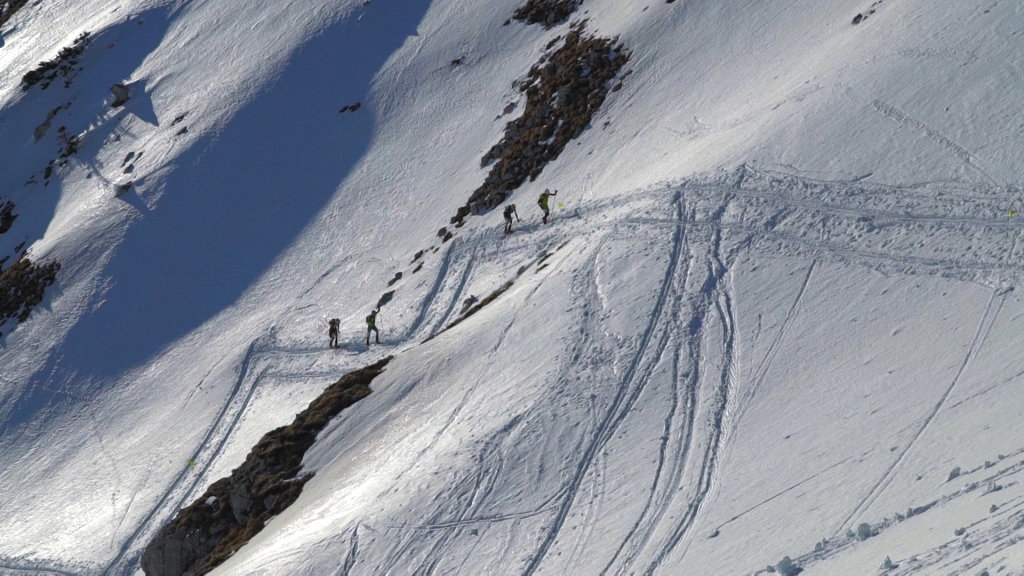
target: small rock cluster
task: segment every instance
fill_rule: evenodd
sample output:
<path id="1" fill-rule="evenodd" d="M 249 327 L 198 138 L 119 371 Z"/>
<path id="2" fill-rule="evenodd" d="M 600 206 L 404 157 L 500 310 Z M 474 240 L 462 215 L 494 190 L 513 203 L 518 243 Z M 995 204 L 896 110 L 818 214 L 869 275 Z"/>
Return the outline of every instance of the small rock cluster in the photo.
<path id="1" fill-rule="evenodd" d="M 580 7 L 584 0 L 527 0 L 527 2 L 516 10 L 511 19 L 529 24 L 543 24 L 545 28 L 549 28 L 564 21 Z"/>
<path id="2" fill-rule="evenodd" d="M 867 11 L 858 14 L 853 18 L 852 23 L 854 25 L 861 23 L 876 12 L 877 8 L 883 3 L 883 0 L 876 0 L 870 7 Z"/>
<path id="3" fill-rule="evenodd" d="M 557 158 L 569 142 L 582 134 L 610 92 L 622 87 L 612 82 L 631 56 L 615 38 L 601 38 L 585 33 L 585 21 L 574 24 L 558 48 L 542 57 L 519 86 L 519 90 L 526 95 L 525 109 L 520 117 L 507 123 L 504 138 L 485 154 L 481 162 L 482 167 L 494 163 L 483 184 L 472 193 L 467 204 L 459 208 L 450 223 L 461 225 L 466 215 L 481 213 L 502 203 L 509 191 L 517 188 L 528 178 L 532 181 L 540 174 L 546 164 Z"/>
<path id="4" fill-rule="evenodd" d="M 9 267 L 4 270 L 3 265 L 9 257 L 0 258 L 0 327 L 9 320 L 16 319 L 19 323 L 27 320 L 33 309 L 42 302 L 47 288 L 55 282 L 57 273 L 60 269 L 60 264 L 56 262 L 41 264 L 34 262 L 23 254 Z M 0 230 L 4 229 L 5 223 L 8 229 L 13 219 L 7 207 L 12 207 L 9 202 L 0 208 Z"/>
<path id="5" fill-rule="evenodd" d="M 212 484 L 204 494 L 177 515 L 146 548 L 141 561 L 142 570 L 148 575 L 197 575 L 209 572 L 222 563 L 262 529 L 266 521 L 279 514 L 298 498 L 305 483 L 313 477 L 312 473 L 301 474 L 302 458 L 321 431 L 333 417 L 371 393 L 370 382 L 381 373 L 392 357 L 387 357 L 379 362 L 348 374 L 329 387 L 288 425 L 267 433 L 251 451 L 242 465 L 232 471 L 231 475 Z"/>
<path id="6" fill-rule="evenodd" d="M 41 62 L 35 69 L 25 74 L 22 79 L 22 91 L 27 91 L 37 84 L 41 84 L 41 89 L 46 89 L 59 75 L 66 78 L 74 72 L 80 56 L 88 46 L 91 40 L 89 32 L 84 32 L 76 38 L 72 45 L 61 49 L 57 56 L 50 60 Z M 66 80 L 65 86 L 70 85 L 70 80 Z"/>

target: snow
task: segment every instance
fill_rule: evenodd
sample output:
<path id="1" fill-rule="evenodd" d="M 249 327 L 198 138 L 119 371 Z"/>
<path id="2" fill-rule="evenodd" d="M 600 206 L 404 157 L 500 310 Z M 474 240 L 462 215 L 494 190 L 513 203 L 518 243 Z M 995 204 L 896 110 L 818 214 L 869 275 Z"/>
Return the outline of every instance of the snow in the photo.
<path id="1" fill-rule="evenodd" d="M 264 432 L 284 424 L 342 374 L 394 354 L 371 394 L 332 422 L 305 457 L 304 469 L 317 472 L 297 501 L 216 571 L 225 574 L 420 573 L 760 573 L 789 557 L 808 574 L 874 573 L 891 557 L 891 573 L 1020 573 L 1021 540 L 1021 324 L 1019 220 L 1007 211 L 1020 208 L 1022 49 L 1016 41 L 1024 6 L 1004 1 L 883 2 L 864 22 L 850 24 L 860 7 L 838 0 L 751 4 L 588 0 L 581 9 L 591 31 L 619 38 L 633 53 L 623 90 L 611 94 L 590 128 L 534 181 L 511 194 L 524 220 L 504 239 L 500 211 L 471 219 L 445 243 L 436 234 L 485 176 L 478 159 L 501 137 L 506 106 L 522 100 L 514 85 L 565 27 L 503 26 L 518 2 L 296 0 L 283 2 L 54 0 L 24 7 L 4 29 L 0 57 L 0 192 L 16 204 L 17 222 L 0 240 L 0 259 L 27 239 L 32 258 L 57 258 L 64 266 L 45 303 L 0 344 L 0 573 L 134 574 L 143 547 L 175 512 L 237 466 Z M 94 38 L 71 85 L 21 91 L 19 78 L 87 29 Z M 82 149 L 44 185 L 43 168 L 58 154 L 57 127 L 82 136 Z M 362 318 L 389 289 L 396 293 L 378 317 L 384 345 L 365 347 Z M 467 297 L 483 298 L 512 281 L 508 291 L 448 331 Z M 551 225 L 542 226 L 533 199 L 545 188 L 560 190 Z M 342 319 L 342 348 L 327 350 L 327 317 Z M 112 83 L 133 88 L 124 109 L 109 108 Z M 38 144 L 31 135 L 52 109 L 67 103 Z M 867 524 L 871 538 L 849 538 Z"/>

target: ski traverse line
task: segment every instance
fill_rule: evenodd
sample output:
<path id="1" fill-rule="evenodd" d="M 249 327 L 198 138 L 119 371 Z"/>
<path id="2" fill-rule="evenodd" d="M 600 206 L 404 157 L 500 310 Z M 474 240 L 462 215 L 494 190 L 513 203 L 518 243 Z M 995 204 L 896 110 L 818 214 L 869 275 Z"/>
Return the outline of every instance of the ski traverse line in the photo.
<path id="1" fill-rule="evenodd" d="M 58 569 L 50 568 L 42 568 L 26 567 L 0 563 L 0 570 L 8 571 L 12 574 L 37 574 L 46 575 L 69 576 L 80 576 L 80 573 L 76 572 L 70 572 Z"/>
<path id="2" fill-rule="evenodd" d="M 607 574 L 622 554 L 622 560 L 614 573 L 622 574 L 633 564 L 649 542 L 669 508 L 679 487 L 688 457 L 695 419 L 695 398 L 693 387 L 681 386 L 678 372 L 679 350 L 673 350 L 672 368 L 673 372 L 673 393 L 669 410 L 666 415 L 654 478 L 648 492 L 648 497 L 643 509 L 602 572 Z M 680 402 L 679 387 L 683 388 L 684 402 Z M 681 412 L 683 421 L 679 423 L 675 421 Z"/>
<path id="3" fill-rule="evenodd" d="M 810 481 L 835 468 L 851 460 L 854 456 L 849 456 L 842 460 L 784 489 L 764 500 L 746 509 L 721 523 L 715 528 L 715 532 L 719 531 L 727 525 L 741 518 L 751 512 Z"/>
<path id="4" fill-rule="evenodd" d="M 434 284 L 428 292 L 421 303 L 419 313 L 414 321 L 406 332 L 405 338 L 409 339 L 417 332 L 422 325 L 428 312 L 439 293 L 443 283 L 447 276 L 453 254 L 459 245 L 458 240 L 453 238 L 452 243 L 446 251 L 441 261 Z"/>
<path id="5" fill-rule="evenodd" d="M 435 333 L 444 327 L 459 302 L 474 268 L 477 252 L 475 246 L 470 252 L 460 278 L 459 283 L 451 297 L 450 301 L 447 308 L 434 325 L 430 333 Z"/>
<path id="6" fill-rule="evenodd" d="M 834 536 L 838 536 L 842 531 L 853 519 L 867 511 L 870 507 L 885 490 L 895 477 L 894 473 L 918 440 L 928 428 L 945 403 L 966 369 L 977 355 L 978 351 L 984 343 L 994 323 L 1000 312 L 1006 298 L 1000 297 L 998 306 L 993 306 L 996 299 L 996 291 L 992 291 L 974 335 L 954 377 L 914 435 L 897 457 L 873 486 L 866 497 L 862 499 L 854 509 L 838 526 Z"/>
<path id="7" fill-rule="evenodd" d="M 799 306 L 803 299 L 813 274 L 817 261 L 812 260 L 795 298 L 787 312 L 780 328 L 772 340 L 764 356 L 755 371 L 750 389 L 744 394 L 734 420 L 734 431 L 739 425 L 740 421 L 756 395 L 763 382 L 778 351 L 779 346 L 789 330 L 797 314 Z"/>
<path id="8" fill-rule="evenodd" d="M 584 450 L 574 473 L 567 485 L 566 495 L 544 537 L 523 572 L 524 576 L 535 573 L 556 539 L 567 518 L 578 491 L 598 452 L 604 446 L 627 415 L 644 385 L 644 378 L 636 378 L 636 374 L 646 372 L 641 365 L 656 330 L 661 321 L 678 265 L 682 242 L 681 230 L 677 228 L 674 234 L 668 266 L 649 322 L 642 335 L 636 353 L 625 371 L 615 396 L 590 441 Z M 678 215 L 681 219 L 681 195 L 677 190 L 674 201 Z M 664 351 L 663 347 L 653 357 L 652 363 L 656 364 Z M 667 339 L 663 338 L 660 344 L 667 344 Z"/>
<path id="9" fill-rule="evenodd" d="M 352 534 L 349 540 L 349 549 L 344 560 L 343 564 L 339 569 L 338 576 L 349 576 L 351 573 L 355 565 L 358 558 L 359 548 L 359 540 L 358 533 L 359 525 L 357 524 L 352 530 Z"/>
<path id="10" fill-rule="evenodd" d="M 722 365 L 716 379 L 717 383 L 712 411 L 712 425 L 701 460 L 696 491 L 684 514 L 657 555 L 643 572 L 652 575 L 664 562 L 668 556 L 691 532 L 700 513 L 704 509 L 708 496 L 714 491 L 717 481 L 719 464 L 719 455 L 727 440 L 727 430 L 728 406 L 735 393 L 736 360 L 736 322 L 731 285 L 729 285 L 727 263 L 721 260 L 721 231 L 716 231 L 713 239 L 709 265 L 708 285 L 701 290 L 708 298 L 708 313 L 712 307 L 717 312 L 721 325 L 721 346 L 723 357 Z M 716 212 L 716 218 L 722 218 L 731 199 L 726 195 L 721 208 Z M 689 547 L 688 542 L 680 558 L 684 558 Z M 704 338 L 702 330 L 694 338 Z M 698 373 L 697 382 L 701 379 Z"/>
<path id="11" fill-rule="evenodd" d="M 518 427 L 522 420 L 520 415 L 494 435 L 488 442 L 489 451 L 478 455 L 479 461 L 478 471 L 474 476 L 473 486 L 468 499 L 468 504 L 458 511 L 454 526 L 444 527 L 443 532 L 414 572 L 418 574 L 433 574 L 442 560 L 446 558 L 445 553 L 450 546 L 451 539 L 471 520 L 478 518 L 479 513 L 488 502 L 504 470 L 505 462 L 500 449 Z M 495 466 L 488 466 L 487 461 L 493 458 L 498 461 Z M 460 503 L 464 499 L 456 498 Z"/>
<path id="12" fill-rule="evenodd" d="M 837 204 L 821 203 L 798 199 L 785 194 L 747 188 L 733 191 L 736 195 L 764 199 L 817 212 L 841 216 L 860 218 L 869 218 L 876 221 L 910 223 L 961 224 L 975 225 L 986 228 L 1007 228 L 1006 217 L 996 217 L 948 216 L 928 214 L 915 215 L 904 212 L 890 211 L 867 208 L 846 207 Z M 722 187 L 710 186 L 691 186 L 690 190 L 713 193 L 722 191 Z M 1020 227 L 1024 223 L 1016 225 Z"/>
<path id="13" fill-rule="evenodd" d="M 204 451 L 211 447 L 215 437 L 221 437 L 208 457 L 202 458 L 205 464 L 197 472 L 191 484 L 185 488 L 171 510 L 165 512 L 166 505 L 170 503 L 172 497 L 186 481 L 192 470 L 186 468 L 181 471 L 157 503 L 143 519 L 122 546 L 117 555 L 104 571 L 105 576 L 115 574 L 117 569 L 123 574 L 130 574 L 142 551 L 137 552 L 133 558 L 126 560 L 126 555 L 134 548 L 141 535 L 148 530 L 158 516 L 167 516 L 159 521 L 160 527 L 166 522 L 204 479 L 215 459 L 219 456 L 250 401 L 261 377 L 257 377 L 244 393 L 244 397 L 234 415 L 228 420 L 231 407 L 243 392 L 258 339 L 250 344 L 242 360 L 239 376 L 232 391 L 217 417 L 192 455 L 190 461 L 198 461 Z M 228 424 L 222 435 L 219 431 L 224 424 Z M 118 567 L 125 560 L 127 565 Z"/>
<path id="14" fill-rule="evenodd" d="M 623 559 L 614 573 L 621 574 L 630 567 L 649 542 L 671 504 L 678 489 L 688 456 L 696 415 L 695 387 L 680 382 L 679 368 L 680 350 L 674 347 L 671 366 L 672 374 L 672 392 L 670 406 L 665 418 L 655 472 L 644 507 L 601 573 L 607 574 L 622 554 Z M 679 336 L 679 327 L 685 324 L 681 319 L 682 298 L 673 298 L 670 328 L 665 336 L 674 342 Z M 680 388 L 682 388 L 684 399 L 682 422 L 677 424 L 676 419 L 680 405 Z M 678 285 L 684 290 L 691 273 L 688 265 Z M 688 246 L 685 226 L 681 230 L 683 248 Z M 670 446 L 673 436 L 679 436 L 674 443 Z M 663 473 L 667 480 L 662 480 Z"/>
<path id="15" fill-rule="evenodd" d="M 843 247 L 827 242 L 816 242 L 791 235 L 734 223 L 725 224 L 701 220 L 689 221 L 692 226 L 705 227 L 727 231 L 736 231 L 799 245 L 820 253 L 830 254 L 855 261 L 859 259 L 888 262 L 910 266 L 918 266 L 936 269 L 940 271 L 974 271 L 978 272 L 1004 270 L 1024 272 L 1024 264 L 1003 264 L 996 262 L 989 263 L 910 256 L 902 256 L 879 252 L 872 252 Z M 626 218 L 624 222 L 633 223 L 672 226 L 680 226 L 680 223 L 670 220 L 646 218 Z"/>
<path id="16" fill-rule="evenodd" d="M 172 517 L 203 482 L 213 464 L 220 455 L 248 407 L 260 383 L 268 374 L 271 367 L 267 366 L 253 377 L 250 384 L 246 386 L 254 362 L 266 355 L 304 356 L 310 351 L 300 348 L 293 350 L 274 348 L 259 349 L 262 338 L 256 338 L 248 347 L 240 363 L 239 375 L 232 390 L 220 411 L 190 459 L 196 462 L 202 460 L 205 464 L 196 470 L 186 469 L 179 473 L 157 503 L 143 519 L 122 546 L 118 554 L 102 573 L 106 575 L 121 573 L 129 574 L 142 552 L 137 551 L 131 559 L 126 557 L 136 545 L 136 541 L 149 530 L 156 519 L 161 516 L 167 516 L 159 521 L 160 527 Z M 182 493 L 171 510 L 166 509 L 171 503 L 172 496 L 178 492 Z M 186 488 L 183 483 L 192 472 L 196 476 Z M 203 453 L 213 448 L 207 455 Z"/>
<path id="17" fill-rule="evenodd" d="M 476 513 L 485 502 L 492 491 L 503 464 L 491 479 L 483 499 L 475 498 L 477 490 L 480 486 L 479 477 L 486 472 L 481 469 L 476 476 L 478 482 L 473 492 L 477 505 L 471 509 L 464 508 L 458 512 L 458 517 L 454 520 L 441 520 L 449 515 L 447 511 L 439 510 L 432 515 L 427 524 L 430 528 L 447 530 L 453 526 L 457 529 L 469 517 Z M 452 425 L 468 402 L 470 397 L 483 380 L 489 369 L 493 366 L 493 362 L 486 362 L 478 374 L 475 382 L 466 392 L 458 405 L 428 445 L 421 451 L 420 456 L 425 455 L 444 434 L 448 427 Z M 517 309 L 501 332 L 488 355 L 493 356 L 502 347 L 509 331 L 518 318 L 521 309 Z M 404 541 L 396 553 L 390 555 L 390 560 L 384 568 L 384 572 L 390 572 L 408 549 L 417 539 L 413 537 Z M 439 555 L 431 564 L 424 569 L 424 565 L 431 557 L 431 553 L 437 548 L 436 544 L 421 563 L 416 573 L 432 573 L 440 559 Z M 511 434 L 520 422 L 521 418 L 515 418 L 497 434 Z M 528 300 L 544 283 L 543 279 L 535 285 L 525 299 Z M 447 544 L 448 537 L 442 537 L 442 543 Z M 411 467 L 398 476 L 400 479 Z M 480 519 L 475 519 L 471 521 L 479 523 Z M 388 490 L 395 486 L 394 482 Z M 499 519 L 507 519 L 504 515 Z M 455 502 L 461 502 L 456 497 Z"/>

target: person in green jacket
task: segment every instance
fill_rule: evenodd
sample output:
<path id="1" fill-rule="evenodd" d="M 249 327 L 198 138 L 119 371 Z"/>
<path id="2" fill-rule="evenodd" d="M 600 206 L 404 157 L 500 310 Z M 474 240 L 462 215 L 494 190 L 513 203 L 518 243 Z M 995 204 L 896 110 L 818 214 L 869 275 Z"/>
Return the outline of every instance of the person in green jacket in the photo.
<path id="1" fill-rule="evenodd" d="M 371 314 L 366 317 L 367 328 L 367 332 L 366 345 L 369 346 L 370 344 L 370 335 L 371 331 L 374 333 L 377 345 L 380 343 L 379 338 L 379 331 L 375 325 L 375 320 L 378 310 L 371 310 Z"/>
<path id="2" fill-rule="evenodd" d="M 547 189 L 540 195 L 538 200 L 538 204 L 544 213 L 542 220 L 542 223 L 546 225 L 550 212 L 548 201 L 551 196 L 557 196 L 557 189 L 555 192 L 551 192 Z"/>

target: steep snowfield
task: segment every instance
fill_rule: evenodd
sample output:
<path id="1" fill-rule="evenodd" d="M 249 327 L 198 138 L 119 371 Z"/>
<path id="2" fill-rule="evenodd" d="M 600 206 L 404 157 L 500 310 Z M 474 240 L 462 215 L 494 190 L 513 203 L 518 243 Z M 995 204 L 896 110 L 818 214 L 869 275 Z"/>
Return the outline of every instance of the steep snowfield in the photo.
<path id="1" fill-rule="evenodd" d="M 0 190 L 17 205 L 15 227 L 0 237 L 0 258 L 27 239 L 33 258 L 57 258 L 64 266 L 43 307 L 2 341 L 0 352 L 0 572 L 134 574 L 141 551 L 165 521 L 238 464 L 263 432 L 283 424 L 341 374 L 396 354 L 369 396 L 331 424 L 305 459 L 316 475 L 297 502 L 218 570 L 224 574 L 589 573 L 749 574 L 790 556 L 810 574 L 873 574 L 889 556 L 893 573 L 1024 573 L 1020 391 L 1022 386 L 1019 220 L 1006 215 L 1024 205 L 1019 189 L 1024 7 L 1006 0 L 859 3 L 842 0 L 719 3 L 588 0 L 578 14 L 597 35 L 618 36 L 631 52 L 630 73 L 583 134 L 536 179 L 511 195 L 525 221 L 502 239 L 499 213 L 471 219 L 445 244 L 435 234 L 486 175 L 478 162 L 524 104 L 514 84 L 565 29 L 508 24 L 517 1 L 99 2 L 44 1 L 24 8 L 5 26 L 0 51 Z M 22 92 L 20 76 L 88 30 L 93 38 L 72 81 Z M 382 347 L 363 346 L 362 318 L 388 289 L 396 293 L 381 313 Z M 44 168 L 59 153 L 58 126 L 83 137 L 80 150 L 45 183 Z M 485 297 L 512 279 L 512 288 L 461 324 L 424 342 L 455 319 L 468 296 Z M 543 188 L 559 189 L 553 223 L 541 227 L 534 199 Z M 326 318 L 342 318 L 344 347 L 327 350 Z M 111 109 L 108 88 L 117 81 L 133 88 L 126 108 Z M 32 133 L 54 108 L 65 104 L 38 143 Z"/>

